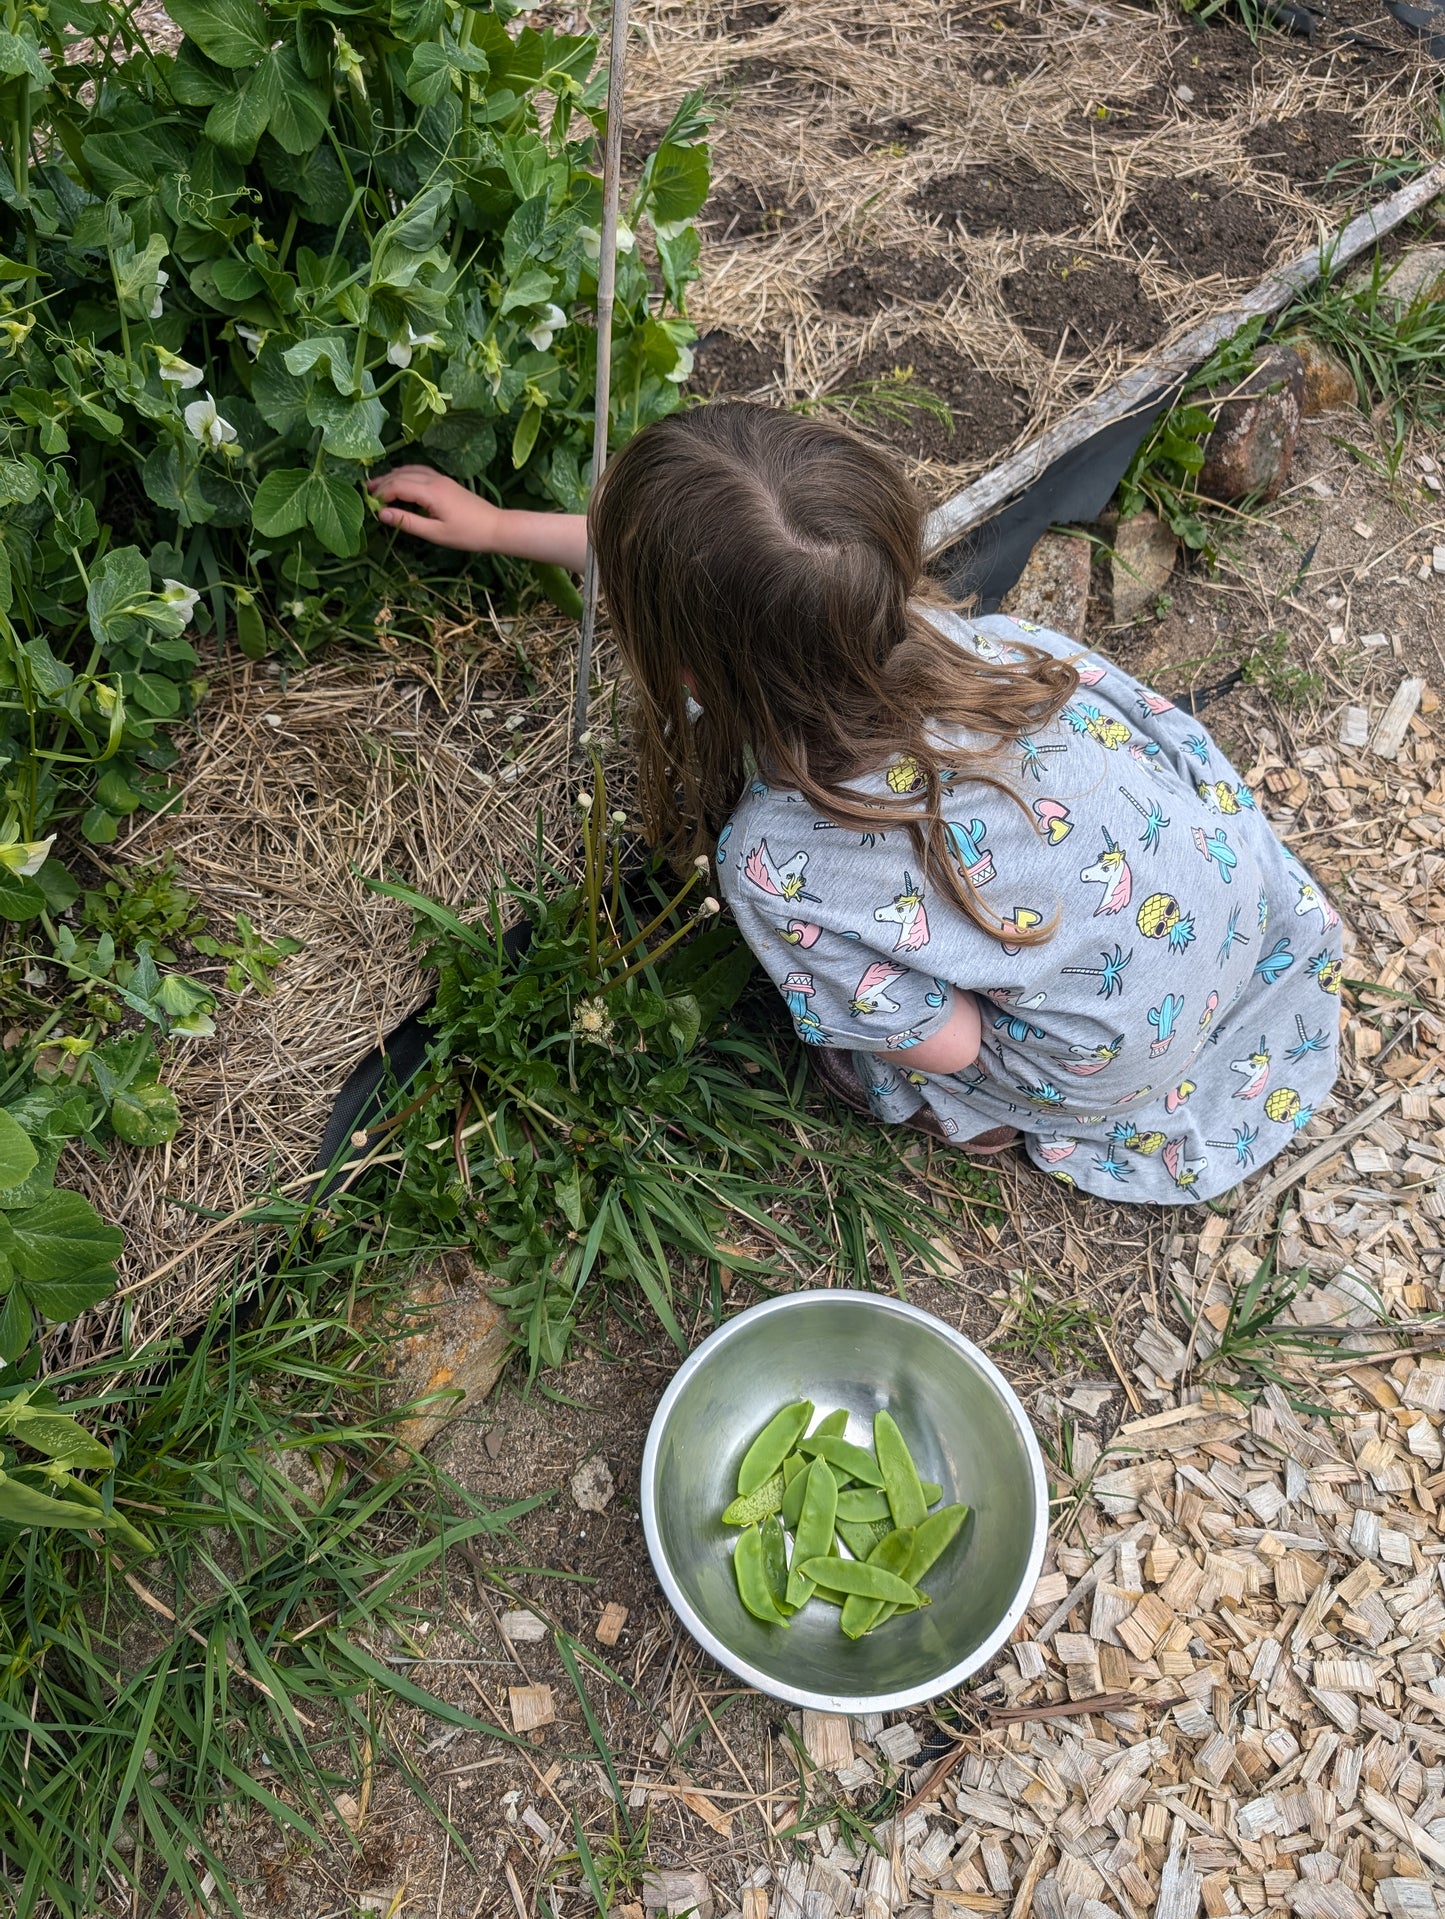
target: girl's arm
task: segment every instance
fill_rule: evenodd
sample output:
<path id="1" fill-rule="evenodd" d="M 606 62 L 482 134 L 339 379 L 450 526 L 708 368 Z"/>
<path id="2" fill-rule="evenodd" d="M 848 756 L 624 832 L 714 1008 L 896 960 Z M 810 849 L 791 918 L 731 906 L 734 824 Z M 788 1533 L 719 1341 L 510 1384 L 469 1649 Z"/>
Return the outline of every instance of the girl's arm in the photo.
<path id="1" fill-rule="evenodd" d="M 379 516 L 382 522 L 449 548 L 478 552 L 495 552 L 582 572 L 586 546 L 586 516 L 498 508 L 463 485 L 423 465 L 405 465 L 368 481 L 368 490 L 385 504 Z M 391 504 L 402 500 L 422 510 L 409 512 Z"/>
<path id="2" fill-rule="evenodd" d="M 981 1040 L 981 1021 L 977 1002 L 969 992 L 955 991 L 953 1008 L 945 1024 L 919 1044 L 902 1051 L 883 1053 L 883 1057 L 909 1068 L 932 1074 L 952 1074 L 962 1071 L 974 1062 L 979 1053 Z"/>

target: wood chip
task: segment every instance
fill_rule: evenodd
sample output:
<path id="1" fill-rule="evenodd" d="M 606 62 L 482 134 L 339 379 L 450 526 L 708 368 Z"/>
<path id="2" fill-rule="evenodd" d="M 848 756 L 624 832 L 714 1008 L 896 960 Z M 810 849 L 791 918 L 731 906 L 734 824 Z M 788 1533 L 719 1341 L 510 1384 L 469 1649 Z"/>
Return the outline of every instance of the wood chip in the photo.
<path id="1" fill-rule="evenodd" d="M 802 1714 L 802 1739 L 805 1750 L 816 1765 L 825 1770 L 834 1772 L 852 1765 L 855 1755 L 851 1724 L 846 1716 L 816 1712 L 805 1709 Z"/>
<path id="2" fill-rule="evenodd" d="M 629 1616 L 629 1609 L 616 1602 L 609 1602 L 605 1606 L 596 1629 L 596 1637 L 599 1643 L 608 1647 L 615 1646 Z"/>
<path id="3" fill-rule="evenodd" d="M 508 1696 L 513 1728 L 518 1733 L 531 1731 L 554 1723 L 557 1717 L 552 1687 L 542 1684 L 508 1688 Z"/>
<path id="4" fill-rule="evenodd" d="M 1420 704 L 1425 682 L 1417 677 L 1409 677 L 1402 681 L 1379 720 L 1369 742 L 1370 750 L 1375 756 L 1388 760 L 1395 759 Z"/>

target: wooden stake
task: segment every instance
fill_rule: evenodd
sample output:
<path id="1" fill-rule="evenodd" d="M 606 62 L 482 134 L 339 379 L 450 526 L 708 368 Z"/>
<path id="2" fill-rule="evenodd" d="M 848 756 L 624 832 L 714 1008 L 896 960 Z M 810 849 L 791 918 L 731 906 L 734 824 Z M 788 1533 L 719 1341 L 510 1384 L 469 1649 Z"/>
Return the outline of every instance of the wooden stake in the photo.
<path id="1" fill-rule="evenodd" d="M 599 247 L 597 305 L 597 353 L 594 408 L 594 436 L 589 488 L 589 499 L 601 480 L 608 454 L 610 404 L 610 368 L 619 213 L 624 80 L 629 0 L 612 0 L 607 116 L 603 163 L 603 205 Z M 590 678 L 598 599 L 596 557 L 589 540 L 586 551 L 583 584 L 583 609 L 574 706 L 573 749 L 577 755 L 587 726 L 590 698 Z"/>

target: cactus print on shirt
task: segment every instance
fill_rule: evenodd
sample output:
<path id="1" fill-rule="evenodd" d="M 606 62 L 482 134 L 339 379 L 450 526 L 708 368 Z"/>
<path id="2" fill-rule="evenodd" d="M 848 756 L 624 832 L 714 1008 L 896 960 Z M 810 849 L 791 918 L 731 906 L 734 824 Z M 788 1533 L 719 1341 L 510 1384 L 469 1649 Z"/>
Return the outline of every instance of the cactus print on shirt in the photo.
<path id="1" fill-rule="evenodd" d="M 926 1105 L 959 1144 L 1002 1124 L 1019 1127 L 1033 1163 L 1084 1190 L 1122 1200 L 1175 1204 L 1211 1198 L 1233 1187 L 1287 1146 L 1327 1098 L 1337 1073 L 1341 947 L 1339 917 L 1311 876 L 1270 830 L 1243 781 L 1199 722 L 1112 665 L 1062 636 L 996 615 L 970 621 L 929 610 L 941 629 L 987 657 L 1008 659 L 1020 640 L 1078 664 L 1081 685 L 1055 722 L 1007 747 L 997 764 L 1017 798 L 962 776 L 945 788 L 944 814 L 956 856 L 1000 930 L 996 939 L 924 883 L 906 831 L 851 832 L 818 815 L 795 793 L 754 781 L 720 838 L 720 885 L 750 946 L 781 991 L 804 1042 L 849 1049 L 876 1117 L 897 1124 Z M 977 995 L 984 1033 L 977 1062 L 954 1076 L 908 1071 L 905 1053 L 946 1023 L 958 988 Z M 855 784 L 859 793 L 907 793 L 917 772 L 905 760 Z M 1047 943 L 1023 946 L 1008 936 L 1057 922 Z M 966 750 L 968 736 L 940 730 L 939 737 Z"/>

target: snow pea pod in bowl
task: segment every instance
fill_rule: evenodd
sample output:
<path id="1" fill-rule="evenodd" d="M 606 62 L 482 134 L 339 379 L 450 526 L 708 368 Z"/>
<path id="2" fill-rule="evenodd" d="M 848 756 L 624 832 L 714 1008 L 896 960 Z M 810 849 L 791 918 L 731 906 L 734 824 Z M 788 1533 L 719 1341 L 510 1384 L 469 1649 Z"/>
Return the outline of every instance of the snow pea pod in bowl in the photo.
<path id="1" fill-rule="evenodd" d="M 675 1374 L 653 1418 L 643 1458 L 641 1504 L 649 1551 L 663 1590 L 695 1640 L 742 1679 L 777 1697 L 815 1710 L 854 1714 L 903 1709 L 956 1686 L 997 1656 L 1023 1613 L 1041 1565 L 1048 1523 L 1047 1489 L 1039 1446 L 1015 1395 L 985 1355 L 940 1319 L 890 1297 L 858 1292 L 814 1291 L 776 1298 L 735 1317 L 704 1342 Z M 850 1526 L 836 1502 L 861 1515 L 877 1503 L 862 1464 L 874 1452 L 879 1413 L 885 1438 L 902 1431 L 926 1502 L 969 1509 L 923 1580 L 928 1603 L 893 1610 L 877 1628 L 850 1639 L 836 1610 L 814 1597 L 822 1520 L 831 1511 L 839 1525 L 832 1551 L 849 1557 Z M 763 1528 L 779 1610 L 744 1605 L 733 1554 L 742 1545 L 747 1589 L 764 1576 Z M 791 1593 L 775 1584 L 781 1528 L 792 1550 L 806 1527 Z M 832 1472 L 827 1486 L 810 1471 L 815 1460 Z"/>

